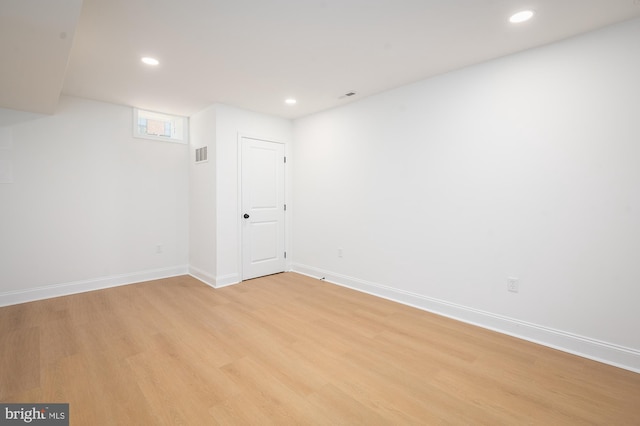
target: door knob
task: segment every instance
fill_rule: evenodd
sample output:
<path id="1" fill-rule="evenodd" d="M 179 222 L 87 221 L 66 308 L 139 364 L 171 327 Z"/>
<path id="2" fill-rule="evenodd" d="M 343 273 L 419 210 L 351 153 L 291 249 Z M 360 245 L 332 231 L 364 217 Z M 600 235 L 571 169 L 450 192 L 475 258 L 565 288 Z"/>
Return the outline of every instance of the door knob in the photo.
<path id="1" fill-rule="evenodd" d="M 251 216 L 250 215 L 245 213 L 243 216 L 246 220 L 247 219 Z"/>

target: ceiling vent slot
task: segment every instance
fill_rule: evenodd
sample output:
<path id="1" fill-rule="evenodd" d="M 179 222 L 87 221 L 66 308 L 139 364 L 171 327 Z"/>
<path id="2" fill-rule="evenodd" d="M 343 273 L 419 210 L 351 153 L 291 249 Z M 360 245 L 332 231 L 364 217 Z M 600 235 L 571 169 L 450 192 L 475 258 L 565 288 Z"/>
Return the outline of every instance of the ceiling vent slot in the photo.
<path id="1" fill-rule="evenodd" d="M 196 148 L 195 151 L 195 162 L 198 163 L 206 162 L 208 159 L 208 151 L 207 146 L 203 146 L 205 147 Z"/>
<path id="2" fill-rule="evenodd" d="M 356 92 L 354 91 L 350 91 L 339 97 L 339 99 L 342 99 L 354 96 L 356 95 Z"/>

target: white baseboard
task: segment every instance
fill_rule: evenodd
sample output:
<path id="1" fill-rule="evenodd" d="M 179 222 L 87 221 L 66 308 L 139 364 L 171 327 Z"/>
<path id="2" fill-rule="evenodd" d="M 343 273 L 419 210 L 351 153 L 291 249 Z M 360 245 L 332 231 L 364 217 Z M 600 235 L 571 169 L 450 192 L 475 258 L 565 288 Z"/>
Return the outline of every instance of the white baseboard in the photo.
<path id="1" fill-rule="evenodd" d="M 188 270 L 187 266 L 176 266 L 173 267 L 102 277 L 92 279 L 25 289 L 0 293 L 0 307 L 57 297 L 70 295 L 84 292 L 114 287 L 187 274 Z"/>
<path id="2" fill-rule="evenodd" d="M 189 275 L 210 286 L 216 289 L 216 279 L 213 275 L 206 272 L 200 269 L 190 265 L 188 268 L 189 270 Z"/>
<path id="3" fill-rule="evenodd" d="M 200 269 L 189 265 L 189 275 L 216 289 L 239 283 L 240 281 L 238 274 L 230 274 L 222 276 L 215 276 Z"/>
<path id="4" fill-rule="evenodd" d="M 324 279 L 328 282 L 370 294 L 481 327 L 590 359 L 639 373 L 640 373 L 640 351 L 559 330 L 541 326 L 534 324 L 476 309 L 370 282 L 301 264 L 292 264 L 292 270 L 301 274 Z"/>
<path id="5" fill-rule="evenodd" d="M 231 285 L 237 284 L 241 281 L 239 275 L 240 274 L 235 273 L 221 276 L 216 277 L 216 283 L 215 288 L 220 288 L 225 287 Z"/>

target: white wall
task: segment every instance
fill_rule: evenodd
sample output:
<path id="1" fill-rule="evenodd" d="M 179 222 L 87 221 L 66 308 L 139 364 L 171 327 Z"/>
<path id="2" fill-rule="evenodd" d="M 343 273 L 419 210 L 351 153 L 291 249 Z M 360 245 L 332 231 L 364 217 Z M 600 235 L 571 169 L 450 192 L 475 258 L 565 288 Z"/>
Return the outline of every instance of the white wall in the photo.
<path id="1" fill-rule="evenodd" d="M 4 153 L 13 162 L 14 184 L 0 184 L 0 305 L 181 273 L 185 273 L 188 260 L 188 198 L 187 145 L 132 138 L 132 108 L 75 98 L 62 97 L 57 114 L 17 124 L 4 129 L 12 134 L 12 148 Z M 158 245 L 162 245 L 162 253 L 156 253 Z"/>
<path id="2" fill-rule="evenodd" d="M 576 38 L 437 77 L 295 121 L 294 141 L 294 269 L 489 327 L 640 371 L 640 172 L 640 85 L 637 80 L 640 73 L 640 19 Z M 508 276 L 521 278 L 519 294 L 505 290 Z M 337 248 L 344 248 L 343 258 L 337 257 Z"/>
<path id="3" fill-rule="evenodd" d="M 56 115 L 33 119 L 1 128 L 0 160 L 11 163 L 14 171 L 14 183 L 0 185 L 0 306 L 20 302 L 189 272 L 211 285 L 220 286 L 240 281 L 238 199 L 238 135 L 242 134 L 282 142 L 290 149 L 292 123 L 288 120 L 215 104 L 190 118 L 190 144 L 186 145 L 132 138 L 132 108 L 76 98 L 62 98 Z M 194 149 L 208 145 L 209 162 L 193 165 Z M 288 176 L 287 197 L 290 193 L 290 180 Z M 162 246 L 162 253 L 156 253 L 158 244 Z"/>
<path id="4" fill-rule="evenodd" d="M 214 105 L 190 117 L 189 190 L 189 267 L 190 273 L 210 285 L 215 286 L 217 253 L 216 248 L 216 179 L 216 109 Z M 195 164 L 195 148 L 207 147 L 208 161 Z"/>
<path id="5" fill-rule="evenodd" d="M 238 135 L 244 135 L 282 143 L 286 145 L 285 152 L 291 150 L 292 130 L 292 121 L 267 115 L 252 112 L 224 105 L 216 105 L 216 169 L 217 251 L 217 285 L 224 285 L 239 282 L 241 278 L 240 250 L 239 241 L 240 218 L 238 193 L 238 160 L 239 156 L 238 145 Z M 290 200 L 290 189 L 291 181 L 290 174 L 287 168 L 286 175 L 287 189 L 286 198 Z M 287 230 L 291 229 L 289 221 L 292 214 L 288 213 L 286 226 Z M 290 233 L 287 237 L 287 246 L 291 245 Z"/>

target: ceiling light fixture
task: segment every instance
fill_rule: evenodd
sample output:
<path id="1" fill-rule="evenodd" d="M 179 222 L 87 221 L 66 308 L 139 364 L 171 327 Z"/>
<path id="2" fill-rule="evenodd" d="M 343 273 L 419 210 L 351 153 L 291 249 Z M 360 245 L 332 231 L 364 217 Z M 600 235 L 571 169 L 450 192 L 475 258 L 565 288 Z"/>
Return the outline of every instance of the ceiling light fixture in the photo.
<path id="1" fill-rule="evenodd" d="M 159 65 L 159 61 L 157 59 L 150 57 L 142 57 L 141 60 L 144 63 L 148 65 L 155 66 Z"/>
<path id="2" fill-rule="evenodd" d="M 525 10 L 514 14 L 508 20 L 512 23 L 521 23 L 527 21 L 533 17 L 534 13 L 533 11 L 529 10 Z"/>
<path id="3" fill-rule="evenodd" d="M 285 100 L 285 103 L 289 105 L 293 105 L 297 103 L 297 101 L 295 99 L 291 98 Z"/>

